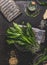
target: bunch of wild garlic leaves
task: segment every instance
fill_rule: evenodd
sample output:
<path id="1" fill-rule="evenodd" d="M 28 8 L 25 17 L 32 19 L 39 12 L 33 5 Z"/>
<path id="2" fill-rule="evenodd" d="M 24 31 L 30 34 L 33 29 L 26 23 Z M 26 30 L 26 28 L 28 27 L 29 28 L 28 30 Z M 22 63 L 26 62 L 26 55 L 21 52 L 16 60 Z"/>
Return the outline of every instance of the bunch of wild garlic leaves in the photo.
<path id="1" fill-rule="evenodd" d="M 13 26 L 8 29 L 7 32 L 7 43 L 10 44 L 17 44 L 24 47 L 28 50 L 32 51 L 33 53 L 37 51 L 39 49 L 39 45 L 36 41 L 34 32 L 33 32 L 31 24 L 29 23 L 26 24 L 24 28 L 24 26 L 17 25 L 19 24 L 13 22 Z"/>

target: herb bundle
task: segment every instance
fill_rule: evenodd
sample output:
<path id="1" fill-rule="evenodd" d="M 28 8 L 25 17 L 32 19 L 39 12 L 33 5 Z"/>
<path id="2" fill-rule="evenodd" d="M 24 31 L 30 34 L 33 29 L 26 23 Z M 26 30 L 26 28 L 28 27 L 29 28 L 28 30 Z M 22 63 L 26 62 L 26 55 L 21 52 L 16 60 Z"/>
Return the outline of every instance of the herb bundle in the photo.
<path id="1" fill-rule="evenodd" d="M 36 41 L 34 31 L 33 33 L 32 26 L 28 23 L 27 22 L 26 27 L 22 26 L 22 27 L 19 25 L 13 22 L 13 26 L 8 29 L 7 32 L 7 43 L 10 44 L 17 44 L 23 47 L 28 50 L 32 51 L 32 53 L 36 53 L 34 52 L 38 51 L 39 47 L 39 45 Z"/>

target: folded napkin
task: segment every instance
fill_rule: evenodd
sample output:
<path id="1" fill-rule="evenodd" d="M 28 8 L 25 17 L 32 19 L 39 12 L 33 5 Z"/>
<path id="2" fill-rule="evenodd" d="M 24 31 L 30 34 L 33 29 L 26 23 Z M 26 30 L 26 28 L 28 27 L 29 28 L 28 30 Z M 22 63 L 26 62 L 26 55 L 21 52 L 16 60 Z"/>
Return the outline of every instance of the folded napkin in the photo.
<path id="1" fill-rule="evenodd" d="M 12 0 L 0 0 L 0 7 L 1 11 L 3 14 L 8 20 L 9 21 L 11 21 L 15 18 L 21 13 L 19 8 L 17 4 Z"/>

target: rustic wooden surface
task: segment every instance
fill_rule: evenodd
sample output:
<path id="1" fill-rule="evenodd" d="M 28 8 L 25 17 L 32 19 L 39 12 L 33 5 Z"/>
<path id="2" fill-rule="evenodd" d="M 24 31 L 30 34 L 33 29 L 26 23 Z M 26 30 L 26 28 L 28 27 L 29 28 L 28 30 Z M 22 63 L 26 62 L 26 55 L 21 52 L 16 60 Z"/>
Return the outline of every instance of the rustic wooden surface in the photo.
<path id="1" fill-rule="evenodd" d="M 10 50 L 16 49 L 15 46 L 10 46 L 12 47 L 8 46 L 8 44 L 6 42 L 6 32 L 7 28 L 11 26 L 13 22 L 8 22 L 6 18 L 5 18 L 1 12 L 0 13 L 0 65 L 10 65 L 8 64 L 9 54 Z M 25 8 L 24 8 L 27 2 L 25 1 L 17 1 L 16 3 L 18 4 L 22 12 L 22 14 L 18 17 L 16 17 L 18 18 L 14 20 L 16 23 L 21 24 L 23 20 L 24 22 L 25 20 L 25 25 L 28 21 L 29 22 L 33 25 L 31 26 L 38 27 L 40 23 L 40 22 L 43 18 L 43 15 L 47 7 L 45 6 L 41 6 L 39 7 L 43 10 L 41 12 L 37 17 L 33 18 L 27 16 L 24 11 Z M 18 65 L 29 65 L 29 62 L 32 60 L 31 53 L 24 53 L 24 54 L 16 50 L 16 52 L 17 56 L 20 61 Z"/>

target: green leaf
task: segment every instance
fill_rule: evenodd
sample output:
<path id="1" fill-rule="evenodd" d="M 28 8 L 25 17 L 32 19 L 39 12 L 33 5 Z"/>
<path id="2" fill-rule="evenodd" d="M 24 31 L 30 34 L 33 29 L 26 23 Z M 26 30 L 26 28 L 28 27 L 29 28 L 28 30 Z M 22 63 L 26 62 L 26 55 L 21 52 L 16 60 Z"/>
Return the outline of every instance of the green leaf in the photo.
<path id="1" fill-rule="evenodd" d="M 13 40 L 7 40 L 7 43 L 10 44 L 14 44 L 16 42 Z"/>
<path id="2" fill-rule="evenodd" d="M 38 58 L 40 59 L 35 63 L 34 64 L 34 65 L 38 65 L 42 62 L 46 60 L 47 60 L 47 55 L 42 55 Z"/>
<path id="3" fill-rule="evenodd" d="M 7 35 L 8 33 L 10 37 L 10 35 L 16 36 L 20 36 L 21 34 L 14 32 L 16 33 L 12 32 L 11 31 L 9 28 L 7 31 Z"/>
<path id="4" fill-rule="evenodd" d="M 22 30 L 19 25 L 13 22 L 14 27 L 18 32 L 22 33 Z"/>
<path id="5" fill-rule="evenodd" d="M 25 36 L 21 36 L 23 37 L 21 38 L 29 44 L 31 44 L 31 43 Z"/>
<path id="6" fill-rule="evenodd" d="M 34 33 L 32 29 L 32 27 L 28 22 L 27 25 L 27 31 L 26 29 L 27 33 L 27 34 L 30 39 L 31 42 L 32 40 L 32 44 L 36 45 L 36 41 Z"/>
<path id="7" fill-rule="evenodd" d="M 27 24 L 27 31 L 28 35 L 32 36 L 30 37 L 35 37 L 34 33 L 32 29 L 32 27 L 28 22 Z"/>
<path id="8" fill-rule="evenodd" d="M 10 27 L 10 31 L 12 32 L 16 32 L 16 29 L 14 27 Z"/>
<path id="9" fill-rule="evenodd" d="M 12 35 L 9 35 L 8 38 L 15 39 L 19 37 L 21 35 L 14 35 L 16 36 Z"/>
<path id="10" fill-rule="evenodd" d="M 20 45 L 25 45 L 25 43 L 21 41 L 16 41 L 16 43 L 18 43 Z"/>

